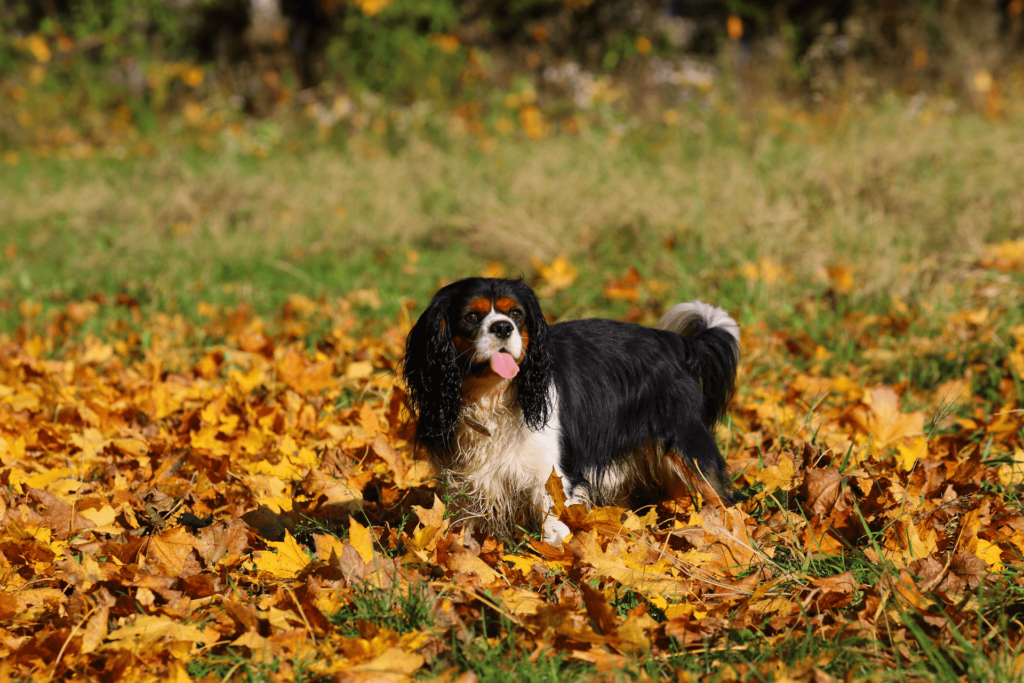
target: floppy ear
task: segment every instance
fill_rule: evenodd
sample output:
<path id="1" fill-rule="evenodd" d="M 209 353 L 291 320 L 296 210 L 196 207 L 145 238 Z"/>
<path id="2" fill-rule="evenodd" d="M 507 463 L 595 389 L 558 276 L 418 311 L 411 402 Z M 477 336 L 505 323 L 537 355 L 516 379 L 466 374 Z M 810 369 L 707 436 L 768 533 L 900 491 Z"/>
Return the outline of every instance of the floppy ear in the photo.
<path id="1" fill-rule="evenodd" d="M 461 389 L 461 374 L 456 359 L 456 353 L 449 324 L 446 319 L 451 297 L 438 294 L 409 333 L 403 365 L 403 375 L 407 390 L 410 412 L 416 420 L 416 439 L 428 447 L 439 450 L 447 447 L 453 438 L 462 400 Z"/>
<path id="2" fill-rule="evenodd" d="M 552 379 L 551 369 L 552 361 L 549 346 L 548 327 L 533 290 L 526 283 L 518 282 L 516 290 L 517 298 L 525 310 L 525 321 L 529 336 L 526 357 L 520 367 L 520 371 L 516 379 L 518 401 L 523 411 L 525 424 L 537 432 L 547 424 L 551 413 L 551 403 L 549 390 Z"/>

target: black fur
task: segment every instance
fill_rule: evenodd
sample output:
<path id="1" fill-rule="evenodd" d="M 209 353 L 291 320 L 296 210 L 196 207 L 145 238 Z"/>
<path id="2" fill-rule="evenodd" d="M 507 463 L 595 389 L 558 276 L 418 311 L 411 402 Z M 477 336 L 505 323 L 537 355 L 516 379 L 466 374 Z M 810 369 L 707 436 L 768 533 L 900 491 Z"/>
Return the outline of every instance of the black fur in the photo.
<path id="1" fill-rule="evenodd" d="M 725 503 L 738 500 L 711 431 L 724 414 L 733 393 L 739 355 L 738 341 L 723 328 L 708 328 L 701 318 L 684 335 L 617 321 L 594 319 L 547 325 L 533 291 L 520 280 L 470 278 L 441 288 L 408 336 L 404 365 L 410 408 L 417 421 L 416 439 L 436 455 L 451 448 L 462 402 L 461 381 L 473 369 L 466 359 L 458 359 L 451 337 L 465 304 L 480 296 L 513 296 L 524 307 L 529 340 L 526 356 L 513 383 L 527 428 L 540 432 L 551 420 L 551 382 L 557 387 L 561 469 L 572 485 L 590 489 L 594 500 L 601 498 L 594 479 L 631 460 L 640 449 L 653 448 L 680 453 L 689 467 L 712 486 Z"/>
<path id="2" fill-rule="evenodd" d="M 707 479 L 726 503 L 737 500 L 711 430 L 724 412 L 733 391 L 739 350 L 733 336 L 721 329 L 703 329 L 691 337 L 617 321 L 593 319 L 557 324 L 549 329 L 558 391 L 562 468 L 574 486 L 591 484 L 594 473 L 607 472 L 612 464 L 627 459 L 640 448 L 661 445 L 664 451 L 676 450 Z"/>
<path id="3" fill-rule="evenodd" d="M 410 332 L 407 340 L 403 371 L 410 411 L 416 419 L 416 440 L 431 449 L 446 449 L 452 441 L 462 400 L 461 389 L 463 371 L 456 357 L 456 350 L 452 342 L 452 328 L 447 319 L 452 302 L 450 287 L 440 290 Z"/>

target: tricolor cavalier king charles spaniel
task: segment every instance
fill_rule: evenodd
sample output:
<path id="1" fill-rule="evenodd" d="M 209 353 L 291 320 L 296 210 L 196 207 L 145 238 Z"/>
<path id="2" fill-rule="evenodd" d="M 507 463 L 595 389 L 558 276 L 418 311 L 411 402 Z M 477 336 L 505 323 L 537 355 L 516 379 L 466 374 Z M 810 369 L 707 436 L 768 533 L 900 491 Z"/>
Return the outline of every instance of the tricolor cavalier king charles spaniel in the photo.
<path id="1" fill-rule="evenodd" d="M 568 503 L 632 505 L 681 494 L 687 485 L 700 491 L 705 499 L 727 505 L 738 500 L 711 431 L 724 413 L 733 392 L 739 356 L 739 326 L 724 310 L 698 301 L 676 304 L 665 313 L 655 329 L 613 320 L 589 319 L 547 325 L 532 289 L 520 280 L 469 278 L 441 288 L 408 335 L 403 371 L 410 407 L 416 422 L 416 441 L 424 447 L 452 493 L 465 520 L 496 534 L 513 532 L 520 525 L 541 525 L 545 542 L 558 545 L 570 530 L 548 512 L 552 502 L 544 487 L 553 470 L 559 475 Z"/>

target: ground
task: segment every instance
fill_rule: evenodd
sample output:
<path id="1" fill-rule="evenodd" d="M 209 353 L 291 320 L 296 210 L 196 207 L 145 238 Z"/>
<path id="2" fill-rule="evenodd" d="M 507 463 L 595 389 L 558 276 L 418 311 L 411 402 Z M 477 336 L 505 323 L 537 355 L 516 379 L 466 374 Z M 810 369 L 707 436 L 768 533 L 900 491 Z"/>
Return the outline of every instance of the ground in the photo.
<path id="1" fill-rule="evenodd" d="M 933 111 L 895 101 L 811 114 L 773 106 L 692 115 L 620 134 L 594 128 L 542 139 L 410 134 L 399 146 L 369 132 L 339 146 L 298 143 L 263 155 L 210 153 L 180 140 L 127 159 L 7 158 L 0 281 L 0 669 L 13 680 L 99 677 L 253 680 L 515 680 L 1019 680 L 1023 666 L 1018 619 L 1024 599 L 1021 408 L 1024 343 L 1020 128 L 967 112 Z M 669 305 L 696 297 L 726 308 L 741 324 L 743 355 L 736 398 L 716 438 L 747 501 L 724 511 L 684 498 L 641 510 L 557 508 L 574 535 L 560 547 L 546 546 L 532 529 L 501 539 L 468 536 L 451 515 L 454 502 L 413 448 L 397 364 L 410 326 L 440 283 L 477 274 L 523 276 L 536 288 L 552 321 L 600 315 L 651 325 Z"/>

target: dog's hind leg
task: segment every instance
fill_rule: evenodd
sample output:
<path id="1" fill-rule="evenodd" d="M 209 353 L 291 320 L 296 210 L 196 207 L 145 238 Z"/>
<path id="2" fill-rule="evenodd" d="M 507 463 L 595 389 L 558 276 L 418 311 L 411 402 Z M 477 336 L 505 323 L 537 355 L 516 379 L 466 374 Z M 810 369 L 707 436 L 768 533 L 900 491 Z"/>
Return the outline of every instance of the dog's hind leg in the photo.
<path id="1" fill-rule="evenodd" d="M 726 464 L 710 431 L 702 424 L 690 424 L 680 429 L 679 437 L 672 450 L 668 451 L 664 457 L 665 464 L 685 485 L 699 492 L 707 502 L 723 506 L 733 504 L 741 500 L 740 496 L 736 493 L 728 476 Z"/>

